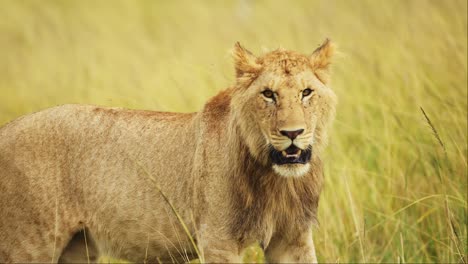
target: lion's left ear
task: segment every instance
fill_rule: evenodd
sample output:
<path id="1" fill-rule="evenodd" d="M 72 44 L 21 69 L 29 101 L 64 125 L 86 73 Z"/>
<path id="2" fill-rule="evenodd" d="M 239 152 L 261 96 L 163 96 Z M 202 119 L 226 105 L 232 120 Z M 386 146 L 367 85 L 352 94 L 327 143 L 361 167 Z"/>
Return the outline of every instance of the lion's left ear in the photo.
<path id="1" fill-rule="evenodd" d="M 246 74 L 256 74 L 260 71 L 262 66 L 259 62 L 258 58 L 252 54 L 252 53 L 241 46 L 239 42 L 236 42 L 235 47 L 234 45 L 233 56 L 235 65 L 236 75 L 237 77 L 241 77 L 245 75 Z"/>
<path id="2" fill-rule="evenodd" d="M 330 79 L 330 69 L 331 59 L 335 52 L 336 46 L 327 38 L 322 45 L 314 51 L 310 58 L 311 65 L 313 70 L 316 75 L 324 84 L 328 84 Z"/>

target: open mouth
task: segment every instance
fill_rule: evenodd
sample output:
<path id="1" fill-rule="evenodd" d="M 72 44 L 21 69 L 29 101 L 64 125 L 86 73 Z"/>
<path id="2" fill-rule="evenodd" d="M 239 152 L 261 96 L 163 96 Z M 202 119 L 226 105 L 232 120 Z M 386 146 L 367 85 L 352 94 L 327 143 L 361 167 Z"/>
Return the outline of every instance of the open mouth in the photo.
<path id="1" fill-rule="evenodd" d="M 279 165 L 288 164 L 304 164 L 310 161 L 312 153 L 312 146 L 310 146 L 304 150 L 299 148 L 292 144 L 288 148 L 282 151 L 277 150 L 273 147 L 271 147 L 269 155 L 272 163 Z"/>

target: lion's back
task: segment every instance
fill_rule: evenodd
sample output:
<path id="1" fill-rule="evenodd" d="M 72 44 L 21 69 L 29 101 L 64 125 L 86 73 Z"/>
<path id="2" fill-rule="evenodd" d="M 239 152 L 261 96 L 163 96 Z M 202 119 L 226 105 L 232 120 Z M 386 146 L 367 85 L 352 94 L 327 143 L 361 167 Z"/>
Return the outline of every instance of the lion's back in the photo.
<path id="1" fill-rule="evenodd" d="M 47 193 L 56 177 L 62 181 L 71 180 L 59 186 L 63 189 L 78 184 L 74 181 L 77 174 L 83 176 L 94 174 L 108 175 L 112 173 L 117 173 L 117 169 L 130 159 L 135 159 L 157 174 L 161 171 L 171 171 L 171 165 L 165 157 L 173 155 L 177 152 L 186 152 L 193 144 L 192 136 L 194 132 L 191 125 L 194 114 L 183 114 L 101 107 L 86 105 L 64 105 L 51 108 L 21 117 L 0 128 L 0 188 L 19 188 L 14 186 L 24 185 L 30 191 L 41 190 Z M 183 155 L 178 161 L 186 167 L 191 165 L 187 155 Z M 180 164 L 172 164 L 172 167 L 181 167 Z"/>

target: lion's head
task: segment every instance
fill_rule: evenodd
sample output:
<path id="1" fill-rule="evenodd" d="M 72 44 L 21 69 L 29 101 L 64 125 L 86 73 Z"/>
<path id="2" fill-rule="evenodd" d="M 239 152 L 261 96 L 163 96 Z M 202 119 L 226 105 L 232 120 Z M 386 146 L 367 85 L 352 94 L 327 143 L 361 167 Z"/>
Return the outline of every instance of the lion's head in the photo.
<path id="1" fill-rule="evenodd" d="M 334 45 L 328 39 L 309 56 L 285 50 L 276 50 L 259 57 L 255 56 L 237 43 L 233 52 L 237 78 L 231 105 L 236 115 L 237 124 L 252 156 L 264 164 L 271 167 L 278 174 L 285 177 L 300 177 L 309 171 L 311 157 L 319 152 L 323 147 L 326 141 L 326 128 L 334 116 L 336 101 L 335 93 L 328 87 L 329 81 L 329 69 L 330 61 L 334 51 Z"/>

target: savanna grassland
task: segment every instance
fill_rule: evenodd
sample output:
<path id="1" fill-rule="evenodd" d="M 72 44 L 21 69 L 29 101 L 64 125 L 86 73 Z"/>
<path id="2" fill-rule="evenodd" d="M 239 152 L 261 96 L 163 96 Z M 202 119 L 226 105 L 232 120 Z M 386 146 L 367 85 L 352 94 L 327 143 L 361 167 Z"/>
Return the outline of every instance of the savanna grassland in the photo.
<path id="1" fill-rule="evenodd" d="M 341 53 L 335 61 L 332 85 L 339 99 L 336 121 L 332 129 L 330 143 L 326 153 L 325 185 L 320 202 L 319 215 L 320 226 L 315 228 L 314 238 L 319 261 L 326 262 L 461 262 L 467 255 L 467 6 L 466 0 L 431 1 L 417 0 L 407 1 L 365 0 L 272 2 L 268 1 L 88 1 L 2 0 L 0 4 L 0 125 L 29 112 L 65 103 L 77 103 L 182 112 L 197 111 L 207 99 L 232 83 L 235 77 L 229 51 L 237 40 L 256 54 L 280 47 L 310 53 L 327 37 L 338 43 Z M 249 250 L 246 260 L 262 260 L 261 252 L 254 248 Z"/>

